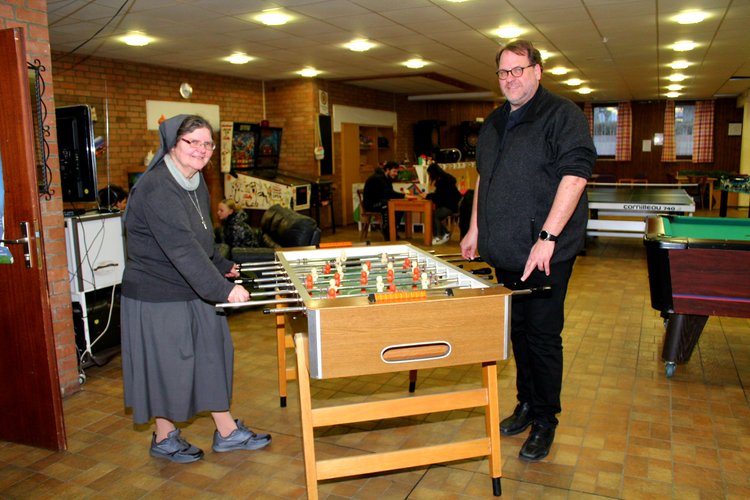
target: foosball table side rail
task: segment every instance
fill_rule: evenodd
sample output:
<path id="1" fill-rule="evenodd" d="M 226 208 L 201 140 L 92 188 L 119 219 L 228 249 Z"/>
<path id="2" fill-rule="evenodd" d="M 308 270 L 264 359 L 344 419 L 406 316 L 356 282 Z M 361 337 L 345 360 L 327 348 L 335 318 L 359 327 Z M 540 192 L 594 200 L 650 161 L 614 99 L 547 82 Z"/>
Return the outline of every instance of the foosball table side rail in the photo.
<path id="1" fill-rule="evenodd" d="M 317 485 L 319 481 L 387 471 L 479 457 L 488 456 L 494 496 L 501 496 L 501 467 L 497 373 L 496 361 L 482 362 L 482 388 L 456 391 L 430 395 L 406 397 L 313 409 L 310 388 L 308 336 L 298 332 L 294 337 L 297 360 L 303 445 L 307 491 L 310 499 L 318 499 Z M 402 417 L 477 407 L 484 407 L 486 437 L 443 444 L 392 451 L 321 460 L 316 460 L 314 437 L 314 428 L 359 422 Z"/>

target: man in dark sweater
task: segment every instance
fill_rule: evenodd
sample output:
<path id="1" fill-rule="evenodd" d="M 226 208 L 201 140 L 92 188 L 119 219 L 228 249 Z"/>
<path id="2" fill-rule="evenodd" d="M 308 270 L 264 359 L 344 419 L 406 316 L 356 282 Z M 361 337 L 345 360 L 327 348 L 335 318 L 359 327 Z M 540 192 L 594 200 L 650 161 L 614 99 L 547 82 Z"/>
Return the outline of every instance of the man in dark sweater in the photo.
<path id="1" fill-rule="evenodd" d="M 531 425 L 532 429 L 519 454 L 525 460 L 539 460 L 547 456 L 553 443 L 558 414 L 561 410 L 560 396 L 563 370 L 562 337 L 565 296 L 576 256 L 583 249 L 588 214 L 585 187 L 596 159 L 596 152 L 585 116 L 573 102 L 551 93 L 541 86 L 542 62 L 539 51 L 528 41 L 519 40 L 509 43 L 495 55 L 500 87 L 507 100 L 504 105 L 491 112 L 481 129 L 477 146 L 478 177 L 469 231 L 460 244 L 464 258 L 473 258 L 478 250 L 483 259 L 495 267 L 498 281 L 509 287 L 551 286 L 551 292 L 540 296 L 524 295 L 512 297 L 511 336 L 517 372 L 518 404 L 513 414 L 500 423 L 502 435 L 517 435 Z"/>
<path id="2" fill-rule="evenodd" d="M 398 163 L 391 161 L 385 164 L 382 168 L 378 167 L 372 175 L 366 180 L 363 192 L 363 202 L 364 208 L 368 211 L 380 212 L 382 214 L 383 222 L 382 230 L 385 241 L 389 241 L 388 201 L 391 199 L 404 198 L 406 194 L 397 192 L 393 188 L 393 183 L 398 175 L 398 171 L 400 167 Z M 401 219 L 402 212 L 396 212 L 396 222 Z"/>

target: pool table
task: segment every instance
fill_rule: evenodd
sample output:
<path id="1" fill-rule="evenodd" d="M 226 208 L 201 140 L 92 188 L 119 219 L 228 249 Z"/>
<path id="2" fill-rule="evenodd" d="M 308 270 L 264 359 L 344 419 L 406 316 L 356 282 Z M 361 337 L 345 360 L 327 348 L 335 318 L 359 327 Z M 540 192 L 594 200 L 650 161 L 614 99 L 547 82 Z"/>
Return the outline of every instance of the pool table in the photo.
<path id="1" fill-rule="evenodd" d="M 661 215 L 648 219 L 644 242 L 647 252 L 647 261 L 652 308 L 660 311 L 665 320 L 666 328 L 662 357 L 666 364 L 666 376 L 672 377 L 676 363 L 688 362 L 709 315 L 750 318 L 750 219 L 695 217 Z"/>

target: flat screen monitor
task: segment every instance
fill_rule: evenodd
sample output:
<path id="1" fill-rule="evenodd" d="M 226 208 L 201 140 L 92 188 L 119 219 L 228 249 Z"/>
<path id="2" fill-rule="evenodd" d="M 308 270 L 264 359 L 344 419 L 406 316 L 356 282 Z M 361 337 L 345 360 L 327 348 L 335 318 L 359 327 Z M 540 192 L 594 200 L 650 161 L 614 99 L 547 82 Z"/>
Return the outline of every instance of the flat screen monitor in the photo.
<path id="1" fill-rule="evenodd" d="M 95 144 L 91 108 L 87 105 L 76 105 L 56 108 L 56 123 L 63 202 L 91 202 L 96 201 L 97 187 L 96 148 Z"/>

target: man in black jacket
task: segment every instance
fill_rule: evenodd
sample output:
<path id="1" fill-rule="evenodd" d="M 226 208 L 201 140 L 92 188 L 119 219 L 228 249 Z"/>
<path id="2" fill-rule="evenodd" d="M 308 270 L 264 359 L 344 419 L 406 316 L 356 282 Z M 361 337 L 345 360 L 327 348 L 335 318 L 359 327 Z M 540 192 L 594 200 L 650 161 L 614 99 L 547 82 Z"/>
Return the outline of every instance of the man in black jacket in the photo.
<path id="1" fill-rule="evenodd" d="M 532 429 L 519 454 L 522 459 L 534 461 L 546 457 L 553 442 L 561 406 L 560 399 L 563 366 L 562 337 L 565 296 L 576 256 L 583 249 L 588 214 L 585 187 L 596 159 L 596 153 L 585 116 L 573 102 L 551 93 L 541 86 L 542 62 L 539 51 L 528 41 L 518 40 L 508 44 L 495 55 L 500 88 L 508 101 L 488 115 L 480 131 L 477 147 L 478 176 L 469 231 L 460 244 L 464 258 L 473 258 L 478 250 L 483 259 L 495 267 L 498 281 L 510 286 L 534 287 L 549 285 L 552 292 L 539 296 L 522 295 L 512 297 L 511 336 L 517 372 L 518 404 L 513 414 L 500 423 L 502 435 L 517 435 L 531 425 Z"/>
<path id="2" fill-rule="evenodd" d="M 398 171 L 400 167 L 398 163 L 391 161 L 385 164 L 382 168 L 378 167 L 372 175 L 366 180 L 363 192 L 363 205 L 366 210 L 380 212 L 383 218 L 383 225 L 382 230 L 385 241 L 389 241 L 388 200 L 398 198 L 404 198 L 406 194 L 397 192 L 393 188 L 393 183 L 398 175 Z M 397 221 L 401 219 L 402 212 L 397 212 L 396 217 Z"/>

